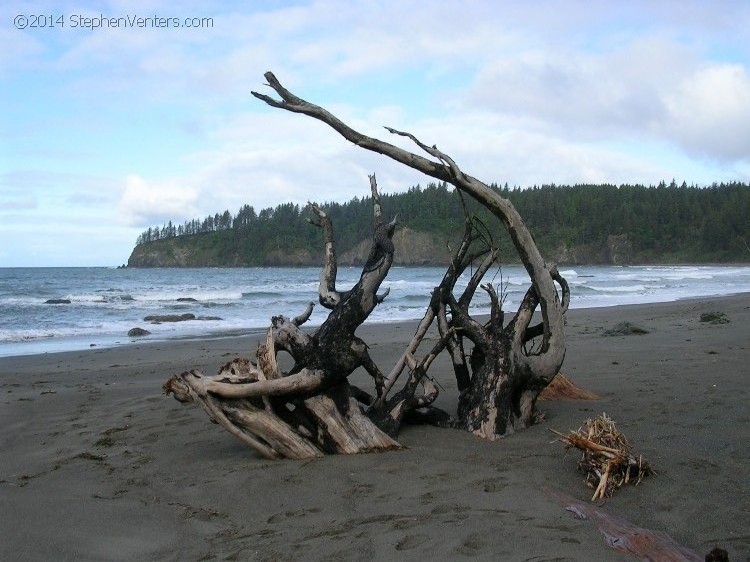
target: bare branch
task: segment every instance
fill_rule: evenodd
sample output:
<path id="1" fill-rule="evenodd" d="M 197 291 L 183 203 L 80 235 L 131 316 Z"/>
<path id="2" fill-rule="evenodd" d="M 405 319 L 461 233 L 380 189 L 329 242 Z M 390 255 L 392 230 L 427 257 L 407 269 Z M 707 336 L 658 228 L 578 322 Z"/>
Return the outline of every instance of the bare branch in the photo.
<path id="1" fill-rule="evenodd" d="M 279 396 L 302 395 L 311 393 L 322 388 L 326 378 L 323 372 L 304 369 L 300 372 L 286 377 L 247 384 L 230 384 L 213 381 L 209 379 L 202 382 L 205 391 L 227 398 L 247 398 L 255 396 Z"/>
<path id="2" fill-rule="evenodd" d="M 369 137 L 358 132 L 348 126 L 324 109 L 299 98 L 284 88 L 271 71 L 263 74 L 268 81 L 268 85 L 281 97 L 281 102 L 266 95 L 255 92 L 251 94 L 271 106 L 292 112 L 304 114 L 319 120 L 329 125 L 346 139 L 360 147 L 383 154 L 393 153 L 396 160 L 402 163 L 445 181 L 450 181 L 451 177 L 445 165 L 435 163 L 423 157 L 415 155 L 388 143 Z"/>
<path id="3" fill-rule="evenodd" d="M 459 306 L 463 307 L 468 309 L 469 306 L 477 287 L 480 285 L 482 279 L 491 266 L 494 264 L 497 258 L 497 250 L 491 250 L 473 274 L 459 300 L 458 301 Z"/>
<path id="4" fill-rule="evenodd" d="M 428 308 L 423 318 L 418 326 L 412 339 L 404 352 L 400 357 L 389 374 L 385 378 L 383 395 L 386 397 L 400 376 L 406 366 L 408 358 L 414 354 L 424 338 L 435 317 L 435 313 L 432 308 Z"/>
<path id="5" fill-rule="evenodd" d="M 275 107 L 305 114 L 326 123 L 348 140 L 363 148 L 382 154 L 437 179 L 449 182 L 475 199 L 502 221 L 530 277 L 541 306 L 542 321 L 545 327 L 543 349 L 553 351 L 552 363 L 561 362 L 564 355 L 563 313 L 554 283 L 531 235 L 520 216 L 512 204 L 479 180 L 463 173 L 453 160 L 435 147 L 430 147 L 420 141 L 412 134 L 389 129 L 393 133 L 410 138 L 422 149 L 441 162 L 435 162 L 390 144 L 362 134 L 349 127 L 327 111 L 295 96 L 283 87 L 272 73 L 267 72 L 265 76 L 269 84 L 284 101 L 280 102 L 254 92 L 253 95 Z"/>
<path id="6" fill-rule="evenodd" d="M 506 333 L 508 333 L 519 348 L 525 341 L 525 333 L 532 319 L 535 310 L 539 303 L 534 285 L 528 288 L 526 293 L 513 320 L 509 322 L 505 329 Z"/>
<path id="7" fill-rule="evenodd" d="M 379 399 L 384 394 L 384 377 L 382 371 L 367 353 L 366 359 L 363 360 L 362 367 L 375 379 L 376 395 Z"/>
<path id="8" fill-rule="evenodd" d="M 455 376 L 459 393 L 465 390 L 471 385 L 471 375 L 466 360 L 465 351 L 461 339 L 457 337 L 455 329 L 451 328 L 447 319 L 445 303 L 441 303 L 437 316 L 439 331 L 441 335 L 441 341 L 448 350 L 452 361 Z"/>
<path id="9" fill-rule="evenodd" d="M 377 304 L 381 304 L 389 294 L 390 292 L 390 287 L 387 287 L 383 293 L 376 295 L 376 298 Z"/>
<path id="10" fill-rule="evenodd" d="M 561 306 L 563 313 L 567 312 L 569 306 L 570 300 L 570 289 L 566 279 L 560 274 L 556 265 L 552 265 L 550 268 L 550 272 L 552 279 L 560 285 L 562 294 L 561 301 Z"/>
<path id="11" fill-rule="evenodd" d="M 464 174 L 452 159 L 444 153 L 437 149 L 438 148 L 434 145 L 430 147 L 421 142 L 412 134 L 407 132 L 403 132 L 389 127 L 385 127 L 390 133 L 410 138 L 411 140 L 426 152 L 432 156 L 438 159 L 447 166 L 454 180 L 460 181 L 464 178 Z"/>
<path id="12" fill-rule="evenodd" d="M 381 225 L 383 221 L 382 216 L 382 212 L 380 199 L 377 186 L 376 178 L 375 174 L 371 174 L 373 175 L 368 176 L 370 181 L 371 193 L 373 201 L 373 208 L 376 228 Z"/>
<path id="13" fill-rule="evenodd" d="M 310 336 L 302 332 L 294 320 L 290 320 L 283 316 L 274 316 L 272 319 L 272 325 L 276 332 L 274 339 L 274 349 L 282 349 L 288 351 L 292 356 L 296 356 L 304 351 L 310 343 Z"/>
<path id="14" fill-rule="evenodd" d="M 264 457 L 268 459 L 281 458 L 279 454 L 266 444 L 251 434 L 243 431 L 230 421 L 224 414 L 221 409 L 211 398 L 205 390 L 203 374 L 195 369 L 172 377 L 165 385 L 165 394 L 173 393 L 181 401 L 192 401 L 197 402 L 210 418 L 251 447 Z"/>
<path id="15" fill-rule="evenodd" d="M 296 326 L 300 326 L 309 320 L 314 308 L 314 302 L 310 301 L 304 312 L 293 319 L 292 318 L 292 323 Z"/>
<path id="16" fill-rule="evenodd" d="M 337 260 L 334 242 L 333 229 L 330 219 L 325 212 L 316 205 L 308 202 L 308 206 L 318 217 L 316 221 L 310 222 L 323 230 L 324 244 L 324 266 L 321 272 L 319 288 L 319 301 L 324 308 L 333 309 L 345 296 L 336 289 L 337 267 Z"/>
<path id="17" fill-rule="evenodd" d="M 490 337 L 486 329 L 480 323 L 475 320 L 468 314 L 468 310 L 460 306 L 453 295 L 449 294 L 447 303 L 450 309 L 451 317 L 451 326 L 461 330 L 461 334 L 465 336 L 475 343 L 488 342 Z"/>
<path id="18" fill-rule="evenodd" d="M 495 289 L 491 283 L 489 283 L 481 286 L 489 295 L 491 303 L 490 328 L 494 333 L 498 333 L 502 330 L 503 322 L 503 315 L 502 306 Z"/>

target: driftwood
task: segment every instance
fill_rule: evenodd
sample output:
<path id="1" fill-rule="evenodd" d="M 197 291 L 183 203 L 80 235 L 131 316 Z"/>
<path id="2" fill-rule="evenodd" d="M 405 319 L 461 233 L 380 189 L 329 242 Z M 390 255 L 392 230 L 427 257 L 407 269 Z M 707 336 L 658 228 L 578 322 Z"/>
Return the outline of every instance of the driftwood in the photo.
<path id="1" fill-rule="evenodd" d="M 389 372 L 383 372 L 369 355 L 367 344 L 354 333 L 388 293 L 378 291 L 393 261 L 392 237 L 397 221 L 384 222 L 375 176 L 370 177 L 374 216 L 374 229 L 370 253 L 356 286 L 342 291 L 336 284 L 337 266 L 333 226 L 323 207 L 310 203 L 311 223 L 322 230 L 324 257 L 318 293 L 319 304 L 331 311 L 322 325 L 311 333 L 300 329 L 312 312 L 313 302 L 298 318 L 274 317 L 267 341 L 261 346 L 256 364 L 238 359 L 211 378 L 192 370 L 171 378 L 164 390 L 177 398 L 199 402 L 210 418 L 266 456 L 303 458 L 328 453 L 351 453 L 400 447 L 395 439 L 404 421 L 418 421 L 464 429 L 489 440 L 504 436 L 535 421 L 535 404 L 540 393 L 558 372 L 565 354 L 563 320 L 569 301 L 569 287 L 554 265 L 545 263 L 531 235 L 512 204 L 482 182 L 464 173 L 448 155 L 419 141 L 414 135 L 387 128 L 389 132 L 411 139 L 430 159 L 356 132 L 327 111 L 292 94 L 269 72 L 265 76 L 278 99 L 253 91 L 254 96 L 273 107 L 319 119 L 358 146 L 382 154 L 433 177 L 453 184 L 459 192 L 476 200 L 498 218 L 515 247 L 532 282 L 514 315 L 505 315 L 501 290 L 482 278 L 497 263 L 497 252 L 489 235 L 468 216 L 464 234 L 443 277 L 433 290 L 428 308 L 401 357 Z M 445 350 L 450 355 L 460 395 L 457 413 L 450 414 L 433 407 L 440 388 L 427 374 L 436 357 Z M 470 316 L 469 307 L 478 288 L 488 293 L 491 305 L 490 319 L 483 323 Z M 348 383 L 349 374 L 361 367 L 373 377 L 374 393 L 354 387 Z M 295 363 L 288 372 L 281 372 L 275 362 L 276 353 L 286 351 Z M 439 338 L 430 349 L 419 349 L 429 329 L 436 324 Z M 455 294 L 456 281 L 466 272 L 470 272 L 469 282 L 461 294 Z"/>
<path id="2" fill-rule="evenodd" d="M 630 483 L 638 485 L 644 477 L 656 474 L 653 468 L 641 456 L 634 453 L 626 437 L 615 427 L 615 423 L 604 414 L 596 418 L 587 420 L 582 427 L 575 431 L 564 434 L 551 430 L 561 437 L 558 439 L 566 445 L 566 450 L 575 447 L 583 452 L 577 468 L 586 474 L 586 484 L 595 490 L 591 500 L 601 499 L 612 496 L 615 491 L 624 485 Z"/>
<path id="3" fill-rule="evenodd" d="M 376 181 L 373 175 L 370 179 L 374 206 L 375 230 L 373 246 L 357 284 L 347 292 L 336 289 L 335 251 L 331 224 L 325 213 L 315 205 L 309 205 L 316 218 L 312 222 L 324 230 L 326 261 L 319 287 L 319 303 L 332 310 L 326 321 L 312 334 L 306 334 L 299 328 L 310 318 L 314 303 L 310 303 L 302 314 L 292 319 L 281 316 L 274 317 L 265 342 L 258 348 L 256 365 L 246 359 L 237 359 L 221 368 L 217 375 L 208 377 L 195 370 L 171 377 L 164 386 L 164 393 L 173 395 L 178 401 L 199 403 L 211 419 L 245 442 L 266 458 L 309 458 L 328 453 L 349 454 L 399 448 L 399 444 L 380 429 L 365 415 L 364 410 L 371 397 L 348 384 L 347 377 L 360 366 L 372 374 L 378 388 L 382 388 L 382 374 L 370 357 L 365 342 L 354 335 L 355 330 L 385 296 L 376 294 L 393 260 L 393 246 L 390 240 L 396 224 L 383 222 Z M 276 359 L 278 351 L 287 351 L 295 361 L 294 367 L 286 374 L 279 369 Z"/>
<path id="4" fill-rule="evenodd" d="M 640 527 L 623 518 L 610 513 L 593 505 L 580 501 L 558 491 L 543 487 L 544 492 L 563 503 L 566 510 L 570 512 L 576 517 L 580 519 L 593 521 L 605 538 L 608 545 L 614 549 L 645 561 L 676 562 L 701 562 L 705 559 L 694 551 L 681 545 L 665 533 Z M 705 557 L 706 561 L 715 561 L 728 560 L 728 558 L 708 558 L 715 553 L 723 553 L 726 557 L 726 551 L 716 548 Z"/>
<path id="5" fill-rule="evenodd" d="M 558 373 L 552 380 L 548 386 L 543 389 L 539 396 L 539 400 L 553 400 L 568 399 L 591 400 L 598 400 L 600 396 L 592 392 L 586 390 L 576 385 L 575 383 L 562 373 Z"/>

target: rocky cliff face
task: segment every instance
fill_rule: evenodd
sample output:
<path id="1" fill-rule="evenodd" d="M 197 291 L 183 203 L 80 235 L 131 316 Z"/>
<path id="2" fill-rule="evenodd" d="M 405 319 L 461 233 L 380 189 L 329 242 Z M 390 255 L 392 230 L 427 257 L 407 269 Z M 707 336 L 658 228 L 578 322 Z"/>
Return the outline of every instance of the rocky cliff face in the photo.
<path id="1" fill-rule="evenodd" d="M 608 263 L 614 265 L 625 265 L 633 262 L 634 254 L 633 245 L 626 234 L 621 234 L 619 235 L 609 235 L 607 241 L 608 259 Z"/>
<path id="2" fill-rule="evenodd" d="M 394 265 L 407 265 L 411 266 L 422 265 L 442 265 L 449 263 L 450 257 L 445 240 L 441 240 L 438 236 L 422 232 L 415 231 L 408 228 L 402 228 L 395 233 L 392 239 L 395 248 Z M 342 253 L 339 257 L 342 265 L 360 265 L 366 261 L 372 240 L 367 239 L 360 242 L 355 248 Z"/>
<path id="3" fill-rule="evenodd" d="M 307 250 L 296 250 L 288 252 L 284 252 L 279 250 L 273 250 L 266 255 L 263 261 L 263 266 L 274 267 L 290 266 L 292 267 L 313 266 L 322 264 L 322 257 L 311 255 Z"/>
<path id="4" fill-rule="evenodd" d="M 136 246 L 130 256 L 127 263 L 128 267 L 141 267 L 145 268 L 154 267 L 190 267 L 190 255 L 186 248 L 175 248 L 170 245 L 162 243 L 153 243 Z"/>
<path id="5" fill-rule="evenodd" d="M 189 237 L 178 237 L 138 246 L 134 249 L 128 261 L 128 267 L 235 267 L 247 265 L 238 254 L 226 254 L 222 256 L 205 248 L 199 251 Z M 573 246 L 562 245 L 545 254 L 549 260 L 561 264 L 607 264 L 618 265 L 634 263 L 635 255 L 632 243 L 626 234 L 609 236 L 604 243 Z M 401 228 L 394 234 L 393 241 L 395 248 L 394 264 L 410 266 L 427 265 L 445 265 L 451 260 L 446 241 L 437 235 Z M 316 255 L 301 249 L 286 252 L 278 250 L 270 251 L 258 265 L 269 266 L 321 266 L 323 257 L 322 252 Z M 339 253 L 339 265 L 361 265 L 366 261 L 371 241 L 368 237 L 349 250 Z"/>
<path id="6" fill-rule="evenodd" d="M 128 267 L 233 267 L 245 265 L 238 255 L 226 255 L 221 258 L 215 253 L 203 251 L 198 252 L 194 243 L 187 237 L 177 237 L 138 246 L 134 249 L 128 261 Z M 395 249 L 395 265 L 440 265 L 447 264 L 450 258 L 445 241 L 434 235 L 403 228 L 396 232 L 393 238 Z M 322 253 L 314 255 L 305 250 L 282 251 L 274 250 L 267 254 L 259 265 L 268 266 L 320 266 L 323 259 Z M 339 254 L 339 265 L 356 265 L 365 263 L 372 239 L 368 238 L 359 242 L 354 248 Z"/>
<path id="7" fill-rule="evenodd" d="M 619 235 L 609 235 L 604 243 L 572 246 L 562 245 L 551 252 L 549 259 L 554 262 L 562 264 L 615 265 L 623 265 L 633 263 L 634 257 L 633 245 L 626 234 Z"/>

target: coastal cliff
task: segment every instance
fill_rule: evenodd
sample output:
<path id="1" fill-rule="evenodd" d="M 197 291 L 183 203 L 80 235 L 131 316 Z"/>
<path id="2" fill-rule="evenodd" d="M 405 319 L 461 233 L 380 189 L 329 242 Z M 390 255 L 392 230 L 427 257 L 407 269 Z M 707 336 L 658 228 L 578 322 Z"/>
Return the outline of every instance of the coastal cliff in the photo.
<path id="1" fill-rule="evenodd" d="M 320 266 L 322 262 L 322 252 L 314 252 L 305 248 L 287 249 L 273 249 L 260 256 L 248 256 L 240 246 L 228 247 L 216 240 L 214 245 L 207 238 L 217 238 L 215 233 L 208 235 L 174 237 L 136 246 L 128 259 L 127 267 L 146 268 L 171 267 L 237 267 L 258 266 L 281 267 Z M 609 235 L 604 242 L 584 245 L 561 245 L 545 253 L 549 260 L 561 264 L 603 264 L 620 265 L 643 262 L 634 252 L 632 243 L 626 235 Z M 403 228 L 397 231 L 393 238 L 395 249 L 394 264 L 404 266 L 415 266 L 446 265 L 450 260 L 449 241 L 439 235 Z M 371 241 L 369 237 L 339 254 L 339 265 L 361 265 L 366 260 Z M 512 264 L 518 260 L 513 256 Z"/>
<path id="2" fill-rule="evenodd" d="M 624 265 L 647 262 L 635 255 L 632 242 L 626 234 L 620 235 L 608 235 L 605 241 L 593 244 L 575 245 L 563 245 L 559 246 L 549 253 L 548 258 L 555 263 L 567 264 L 612 265 Z"/>
<path id="3" fill-rule="evenodd" d="M 609 264 L 616 265 L 656 263 L 742 263 L 750 261 L 750 185 L 737 183 L 717 184 L 705 188 L 661 182 L 658 186 L 610 185 L 543 186 L 526 189 L 493 188 L 515 206 L 534 237 L 539 250 L 548 261 L 563 264 Z M 243 205 L 235 215 L 227 211 L 196 219 L 149 228 L 140 235 L 128 263 L 129 267 L 231 267 L 254 266 L 319 266 L 323 259 L 319 232 L 310 226 L 305 208 L 289 203 L 256 211 L 251 205 Z M 417 186 L 402 193 L 381 195 L 385 216 L 399 216 L 399 229 L 394 238 L 397 265 L 445 265 L 449 259 L 448 241 L 457 241 L 464 229 L 465 211 L 483 223 L 498 249 L 503 263 L 518 263 L 517 253 L 500 224 L 472 201 L 463 201 L 445 184 L 431 184 L 424 188 Z M 324 206 L 335 227 L 339 264 L 350 265 L 364 262 L 373 221 L 369 199 L 355 198 L 345 204 L 329 203 Z"/>
<path id="4" fill-rule="evenodd" d="M 213 246 L 200 235 L 169 238 L 135 246 L 127 262 L 128 267 L 148 268 L 161 267 L 232 267 L 255 266 L 318 266 L 322 264 L 322 250 L 316 253 L 304 248 L 282 250 L 274 248 L 258 258 L 245 255 L 239 246 L 227 252 L 226 245 L 217 244 Z M 393 240 L 396 249 L 394 263 L 398 265 L 443 265 L 448 263 L 450 256 L 446 240 L 442 240 L 438 235 L 415 231 L 408 228 L 402 228 L 394 235 Z M 371 240 L 367 237 L 339 255 L 340 265 L 359 265 L 366 260 Z"/>

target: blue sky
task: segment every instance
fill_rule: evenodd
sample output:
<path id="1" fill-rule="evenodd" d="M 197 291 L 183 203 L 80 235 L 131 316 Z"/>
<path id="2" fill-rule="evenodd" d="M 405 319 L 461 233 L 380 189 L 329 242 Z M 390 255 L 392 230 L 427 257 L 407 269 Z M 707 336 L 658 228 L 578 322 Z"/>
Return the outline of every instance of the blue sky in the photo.
<path id="1" fill-rule="evenodd" d="M 750 2 L 741 1 L 462 1 L 356 0 L 281 2 L 190 0 L 178 3 L 157 0 L 94 2 L 10 0 L 0 6 L 0 266 L 110 266 L 125 263 L 139 232 L 170 220 L 177 223 L 249 204 L 259 209 L 285 202 L 342 201 L 368 195 L 368 173 L 377 173 L 381 191 L 400 191 L 429 179 L 352 146 L 317 121 L 268 108 L 249 94 L 251 90 L 265 91 L 263 73 L 270 69 L 293 92 L 329 109 L 356 128 L 386 139 L 383 124 L 411 132 L 454 157 L 464 170 L 484 180 L 524 187 L 545 183 L 657 183 L 663 179 L 705 185 L 717 181 L 750 181 Z M 119 27 L 88 28 L 102 18 L 121 18 Z M 182 28 L 185 18 L 212 18 L 204 27 Z M 168 19 L 170 27 L 154 27 L 154 17 Z M 140 26 L 127 24 L 135 18 L 153 18 Z"/>

